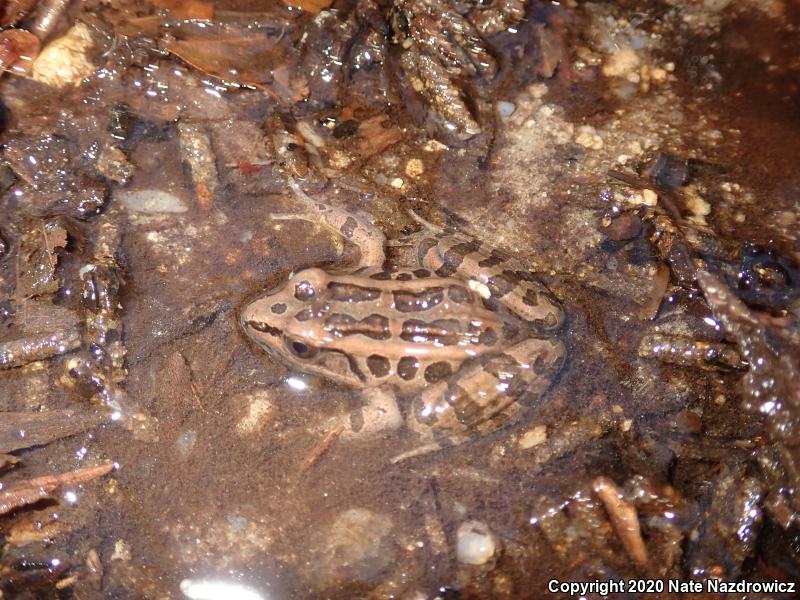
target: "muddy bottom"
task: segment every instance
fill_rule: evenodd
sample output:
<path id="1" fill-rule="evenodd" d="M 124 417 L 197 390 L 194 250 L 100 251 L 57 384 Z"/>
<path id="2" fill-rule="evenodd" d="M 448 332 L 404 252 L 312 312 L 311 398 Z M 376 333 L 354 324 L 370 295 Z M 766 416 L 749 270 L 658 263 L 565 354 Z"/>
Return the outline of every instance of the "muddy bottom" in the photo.
<path id="1" fill-rule="evenodd" d="M 705 596 L 710 581 L 762 583 L 773 587 L 729 590 L 729 598 L 789 598 L 800 575 L 800 395 L 800 247 L 799 6 L 790 0 L 561 2 L 444 0 L 196 2 L 8 2 L 0 33 L 2 121 L 0 179 L 0 587 L 3 598 L 287 599 L 292 598 L 664 598 Z M 617 588 L 568 589 L 551 582 L 620 582 Z"/>

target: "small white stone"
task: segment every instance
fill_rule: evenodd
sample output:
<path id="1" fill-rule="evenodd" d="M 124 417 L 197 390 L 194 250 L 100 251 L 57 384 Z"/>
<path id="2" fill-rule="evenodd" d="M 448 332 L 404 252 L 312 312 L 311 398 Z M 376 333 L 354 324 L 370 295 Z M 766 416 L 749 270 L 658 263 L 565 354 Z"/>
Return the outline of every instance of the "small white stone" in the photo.
<path id="1" fill-rule="evenodd" d="M 607 59 L 602 70 L 605 75 L 611 77 L 626 77 L 639 69 L 640 59 L 634 50 L 630 48 L 623 48 L 618 50 Z"/>
<path id="2" fill-rule="evenodd" d="M 648 206 L 656 206 L 657 204 L 658 196 L 656 192 L 650 189 L 642 189 L 642 195 L 643 203 Z"/>
<path id="3" fill-rule="evenodd" d="M 547 439 L 547 435 L 546 426 L 540 425 L 524 433 L 519 439 L 518 444 L 521 449 L 528 449 L 544 443 Z"/>
<path id="4" fill-rule="evenodd" d="M 244 399 L 247 404 L 246 408 L 246 412 L 237 424 L 237 430 L 240 435 L 249 435 L 255 433 L 260 433 L 265 427 L 273 410 L 273 405 L 271 399 L 271 393 L 266 390 L 256 390 L 255 392 L 245 395 Z"/>
<path id="5" fill-rule="evenodd" d="M 506 101 L 499 101 L 496 106 L 497 111 L 501 119 L 505 121 L 513 115 L 516 110 L 516 106 L 514 103 Z"/>
<path id="6" fill-rule="evenodd" d="M 390 182 L 391 187 L 398 189 L 402 188 L 404 184 L 404 182 L 402 178 L 397 177 L 397 178 L 392 179 Z"/>
<path id="7" fill-rule="evenodd" d="M 187 458 L 193 450 L 195 446 L 197 438 L 197 433 L 193 430 L 189 429 L 181 432 L 177 437 L 175 443 L 175 450 L 181 458 Z"/>
<path id="8" fill-rule="evenodd" d="M 148 213 L 185 213 L 188 209 L 187 205 L 175 195 L 161 190 L 144 190 L 132 191 L 125 190 L 117 192 L 116 197 L 127 209 L 135 212 Z"/>
<path id="9" fill-rule="evenodd" d="M 603 146 L 603 140 L 598 134 L 595 128 L 589 125 L 585 125 L 578 128 L 575 140 L 576 143 L 586 148 L 594 150 L 600 150 Z"/>
<path id="10" fill-rule="evenodd" d="M 115 561 L 116 560 L 125 562 L 131 560 L 131 555 L 129 547 L 127 543 L 124 540 L 120 539 L 115 542 L 115 543 L 113 552 L 109 560 Z"/>
<path id="11" fill-rule="evenodd" d="M 651 77 L 653 81 L 657 81 L 659 82 L 665 80 L 667 76 L 667 72 L 665 68 L 657 67 L 651 71 Z"/>
<path id="12" fill-rule="evenodd" d="M 460 563 L 475 565 L 482 565 L 487 563 L 494 555 L 496 551 L 496 540 L 491 531 L 485 523 L 473 520 L 462 523 L 457 530 L 457 557 Z"/>
<path id="13" fill-rule="evenodd" d="M 686 205 L 689 211 L 696 217 L 703 217 L 709 215 L 711 211 L 711 205 L 702 197 L 697 189 L 692 186 L 686 186 L 685 191 Z"/>
<path id="14" fill-rule="evenodd" d="M 408 160 L 405 167 L 405 171 L 408 176 L 416 178 L 420 176 L 424 173 L 425 169 L 423 161 L 418 158 L 413 158 Z"/>
<path id="15" fill-rule="evenodd" d="M 430 152 L 440 152 L 448 149 L 448 146 L 436 140 L 429 140 L 423 147 L 424 150 Z"/>

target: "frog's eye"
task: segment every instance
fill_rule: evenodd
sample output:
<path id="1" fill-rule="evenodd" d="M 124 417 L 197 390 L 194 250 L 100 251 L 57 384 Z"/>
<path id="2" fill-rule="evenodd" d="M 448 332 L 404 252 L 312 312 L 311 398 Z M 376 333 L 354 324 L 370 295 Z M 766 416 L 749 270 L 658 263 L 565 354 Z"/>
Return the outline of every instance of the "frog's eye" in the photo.
<path id="1" fill-rule="evenodd" d="M 298 340 L 290 340 L 286 339 L 286 344 L 290 352 L 298 358 L 306 359 L 311 358 L 316 355 L 318 350 L 316 348 Z"/>

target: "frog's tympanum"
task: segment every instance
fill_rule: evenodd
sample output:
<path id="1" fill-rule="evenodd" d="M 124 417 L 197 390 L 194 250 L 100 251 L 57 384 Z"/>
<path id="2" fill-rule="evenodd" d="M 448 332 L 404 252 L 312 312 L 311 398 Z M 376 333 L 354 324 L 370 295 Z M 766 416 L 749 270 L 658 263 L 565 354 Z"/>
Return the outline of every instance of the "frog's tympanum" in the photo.
<path id="1" fill-rule="evenodd" d="M 564 345 L 553 336 L 563 321 L 563 311 L 548 290 L 515 260 L 458 232 L 423 230 L 408 239 L 418 264 L 409 269 L 384 269 L 384 235 L 371 224 L 348 212 L 306 198 L 307 213 L 293 217 L 320 221 L 361 248 L 361 263 L 349 274 L 333 274 L 319 268 L 308 268 L 294 274 L 285 285 L 266 293 L 245 307 L 239 319 L 248 336 L 287 366 L 357 388 L 386 388 L 409 400 L 407 421 L 412 430 L 432 434 L 439 442 L 459 443 L 476 434 L 487 433 L 517 419 L 528 404 L 542 396 L 564 361 Z"/>

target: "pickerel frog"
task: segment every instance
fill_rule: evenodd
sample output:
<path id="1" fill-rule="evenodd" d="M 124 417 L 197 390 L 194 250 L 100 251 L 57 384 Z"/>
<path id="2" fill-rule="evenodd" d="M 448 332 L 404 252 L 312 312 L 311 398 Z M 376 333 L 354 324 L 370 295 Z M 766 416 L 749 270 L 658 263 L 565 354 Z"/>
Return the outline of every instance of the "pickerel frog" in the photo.
<path id="1" fill-rule="evenodd" d="M 370 223 L 348 212 L 314 201 L 292 184 L 307 206 L 304 214 L 278 217 L 318 221 L 359 246 L 361 263 L 346 275 L 309 267 L 292 275 L 286 284 L 264 294 L 246 306 L 239 319 L 248 336 L 287 366 L 360 389 L 392 388 L 398 397 L 407 399 L 406 425 L 437 443 L 451 445 L 494 430 L 517 419 L 528 405 L 545 392 L 564 361 L 564 345 L 554 337 L 563 320 L 563 311 L 549 291 L 515 260 L 459 232 L 426 229 L 402 240 L 412 246 L 417 264 L 410 268 L 384 269 L 384 235 Z"/>

